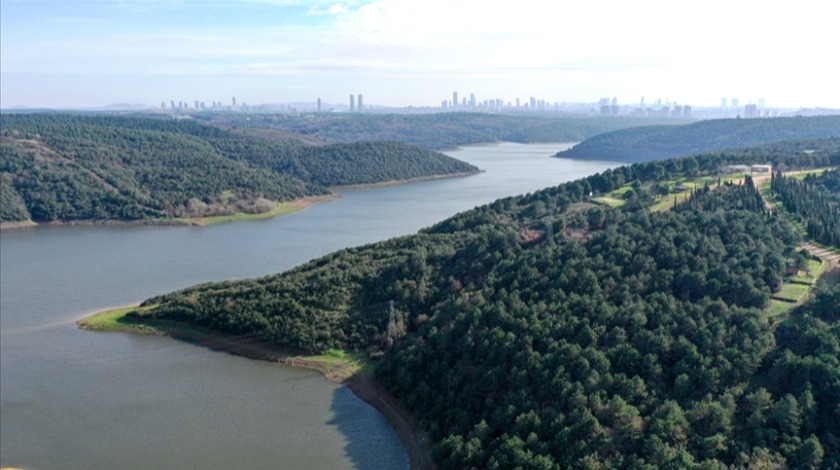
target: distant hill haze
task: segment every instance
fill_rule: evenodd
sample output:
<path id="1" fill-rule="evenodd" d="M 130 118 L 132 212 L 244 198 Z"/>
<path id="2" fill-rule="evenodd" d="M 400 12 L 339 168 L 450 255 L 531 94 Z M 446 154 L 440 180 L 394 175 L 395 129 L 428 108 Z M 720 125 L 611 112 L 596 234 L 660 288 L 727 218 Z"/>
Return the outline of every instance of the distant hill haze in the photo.
<path id="1" fill-rule="evenodd" d="M 764 144 L 789 140 L 840 137 L 840 116 L 816 116 L 812 117 L 793 117 L 762 119 L 725 119 L 704 121 L 678 126 L 648 126 L 628 128 L 604 133 L 588 138 L 568 150 L 558 153 L 557 157 L 616 161 L 630 163 L 653 160 L 660 160 L 703 152 Z"/>

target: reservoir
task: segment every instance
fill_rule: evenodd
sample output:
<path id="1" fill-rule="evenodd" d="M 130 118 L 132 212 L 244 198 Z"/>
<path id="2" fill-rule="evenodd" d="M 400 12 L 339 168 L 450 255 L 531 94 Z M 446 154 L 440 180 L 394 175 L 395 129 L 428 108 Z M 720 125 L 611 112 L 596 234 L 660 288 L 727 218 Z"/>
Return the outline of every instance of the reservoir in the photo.
<path id="1" fill-rule="evenodd" d="M 486 170 L 477 175 L 381 188 L 342 190 L 342 198 L 290 215 L 270 219 L 194 227 L 49 226 L 3 231 L 0 244 L 0 465 L 36 469 L 107 468 L 391 469 L 408 467 L 408 457 L 392 429 L 376 410 L 357 399 L 346 387 L 328 382 L 317 372 L 238 357 L 163 337 L 81 331 L 73 323 L 90 312 L 127 304 L 203 282 L 254 277 L 280 272 L 335 250 L 416 232 L 456 213 L 507 196 L 527 193 L 619 166 L 614 163 L 549 158 L 571 144 L 526 145 L 503 143 L 462 148 L 445 153 Z"/>

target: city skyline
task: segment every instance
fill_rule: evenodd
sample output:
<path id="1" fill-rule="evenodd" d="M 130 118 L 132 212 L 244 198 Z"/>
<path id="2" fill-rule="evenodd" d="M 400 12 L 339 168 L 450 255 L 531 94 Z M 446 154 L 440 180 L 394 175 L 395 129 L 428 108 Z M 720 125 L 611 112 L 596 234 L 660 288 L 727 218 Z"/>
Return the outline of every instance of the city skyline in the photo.
<path id="1" fill-rule="evenodd" d="M 264 104 L 321 100 L 346 104 L 348 90 L 362 90 L 370 96 L 364 106 L 437 106 L 455 89 L 468 101 L 491 99 L 506 103 L 538 97 L 547 103 L 596 102 L 604 96 L 620 96 L 626 104 L 646 95 L 701 107 L 719 106 L 722 97 L 741 97 L 741 103 L 766 97 L 768 107 L 840 108 L 840 30 L 833 24 L 840 15 L 840 4 L 830 0 L 804 0 L 794 8 L 750 0 L 736 4 L 715 0 L 694 7 L 656 0 L 631 3 L 603 0 L 572 5 L 533 0 L 493 5 L 469 0 L 411 2 L 391 0 L 348 1 L 252 0 L 243 1 L 143 0 L 104 1 L 4 0 L 0 5 L 0 107 L 85 108 L 126 102 L 156 107 L 164 97 L 176 96 L 189 103 L 209 97 L 239 96 L 243 103 Z"/>

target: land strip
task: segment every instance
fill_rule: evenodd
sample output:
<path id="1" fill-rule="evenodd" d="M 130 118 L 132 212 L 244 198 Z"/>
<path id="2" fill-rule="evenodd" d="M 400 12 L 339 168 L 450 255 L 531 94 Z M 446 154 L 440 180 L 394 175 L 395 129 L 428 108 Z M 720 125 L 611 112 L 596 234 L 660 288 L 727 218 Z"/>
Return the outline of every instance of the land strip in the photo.
<path id="1" fill-rule="evenodd" d="M 408 454 L 411 469 L 423 470 L 433 468 L 427 439 L 422 431 L 414 422 L 409 412 L 403 407 L 371 376 L 369 361 L 360 354 L 331 350 L 322 355 L 307 355 L 267 343 L 252 335 L 232 336 L 178 322 L 127 316 L 132 312 L 143 312 L 152 308 L 135 304 L 96 312 L 77 321 L 77 327 L 87 330 L 162 335 L 210 348 L 253 359 L 262 360 L 319 371 L 330 381 L 346 385 L 360 399 L 373 407 L 382 414 L 393 428 Z"/>

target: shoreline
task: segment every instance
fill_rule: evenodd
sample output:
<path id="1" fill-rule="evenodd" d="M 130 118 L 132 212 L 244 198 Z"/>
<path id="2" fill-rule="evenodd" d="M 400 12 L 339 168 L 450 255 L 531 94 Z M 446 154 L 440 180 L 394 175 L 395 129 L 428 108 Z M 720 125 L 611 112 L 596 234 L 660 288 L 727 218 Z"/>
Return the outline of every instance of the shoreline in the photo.
<path id="1" fill-rule="evenodd" d="M 479 169 L 475 171 L 455 173 L 450 174 L 426 176 L 397 180 L 393 180 L 376 183 L 371 183 L 344 185 L 329 186 L 328 189 L 332 191 L 382 188 L 435 180 L 465 177 L 483 173 L 486 171 Z"/>
<path id="2" fill-rule="evenodd" d="M 365 363 L 351 356 L 342 354 L 309 355 L 297 353 L 288 349 L 263 343 L 258 340 L 233 337 L 183 323 L 163 321 L 120 323 L 127 313 L 141 308 L 139 303 L 117 307 L 113 307 L 88 313 L 74 322 L 82 330 L 102 332 L 117 332 L 166 336 L 217 351 L 222 351 L 250 359 L 267 361 L 294 367 L 316 370 L 331 382 L 347 386 L 355 396 L 381 413 L 397 435 L 408 455 L 411 469 L 433 469 L 428 441 L 423 432 L 414 422 L 410 415 L 372 376 Z"/>
<path id="3" fill-rule="evenodd" d="M 480 169 L 476 171 L 418 177 L 374 183 L 329 186 L 330 194 L 304 197 L 284 202 L 277 202 L 275 208 L 270 211 L 254 214 L 250 214 L 241 212 L 228 215 L 201 217 L 186 217 L 166 219 L 150 219 L 128 220 L 108 219 L 96 220 L 90 219 L 68 220 L 58 220 L 38 223 L 30 219 L 21 221 L 0 222 L 0 230 L 4 231 L 42 226 L 204 226 L 227 222 L 237 221 L 266 219 L 298 212 L 314 205 L 342 198 L 340 191 L 349 190 L 382 188 L 435 180 L 472 176 L 485 172 Z"/>
<path id="4" fill-rule="evenodd" d="M 31 220 L 7 222 L 0 223 L 0 230 L 10 230 L 42 226 L 205 226 L 224 222 L 266 219 L 295 213 L 320 203 L 329 202 L 341 198 L 341 194 L 326 194 L 328 195 L 308 196 L 284 202 L 278 202 L 274 209 L 266 212 L 251 214 L 241 212 L 229 215 L 200 217 L 190 217 L 166 219 L 151 219 L 129 220 L 106 219 L 98 220 L 87 219 L 73 220 L 59 220 L 39 223 Z"/>

